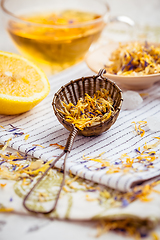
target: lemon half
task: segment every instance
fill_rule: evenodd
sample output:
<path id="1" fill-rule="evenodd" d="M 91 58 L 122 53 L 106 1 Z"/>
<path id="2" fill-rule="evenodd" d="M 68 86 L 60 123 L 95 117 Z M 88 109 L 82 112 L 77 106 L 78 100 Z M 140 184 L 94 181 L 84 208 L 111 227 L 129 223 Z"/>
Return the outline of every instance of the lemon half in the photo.
<path id="1" fill-rule="evenodd" d="M 48 80 L 44 72 L 37 66 L 33 63 L 27 59 L 19 55 L 12 53 L 0 51 L 0 114 L 10 115 L 19 114 L 27 111 L 31 109 L 35 106 L 46 97 L 49 93 L 50 89 L 50 85 Z"/>

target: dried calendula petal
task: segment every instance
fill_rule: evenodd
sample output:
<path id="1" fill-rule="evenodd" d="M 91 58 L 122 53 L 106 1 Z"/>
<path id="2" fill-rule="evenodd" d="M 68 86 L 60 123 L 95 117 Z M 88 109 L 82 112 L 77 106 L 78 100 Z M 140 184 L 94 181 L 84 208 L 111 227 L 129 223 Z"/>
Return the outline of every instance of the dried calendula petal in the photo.
<path id="1" fill-rule="evenodd" d="M 75 125 L 79 130 L 83 130 L 86 127 L 92 126 L 101 121 L 105 121 L 110 118 L 111 115 L 114 110 L 113 105 L 113 101 L 109 94 L 109 92 L 105 89 L 101 89 L 101 90 L 96 92 L 93 97 L 92 97 L 85 93 L 85 97 L 79 99 L 76 105 L 75 105 L 71 103 L 67 104 L 64 102 L 62 102 L 63 106 L 63 111 L 58 110 L 65 116 L 66 121 Z"/>
<path id="2" fill-rule="evenodd" d="M 155 46 L 152 44 L 145 42 L 146 43 L 134 42 L 130 42 L 126 44 L 123 44 L 119 43 L 119 47 L 112 53 L 110 58 L 111 64 L 106 66 L 105 67 L 108 73 L 119 75 L 127 76 L 129 75 L 134 76 L 154 74 L 160 73 L 160 44 L 159 46 Z"/>

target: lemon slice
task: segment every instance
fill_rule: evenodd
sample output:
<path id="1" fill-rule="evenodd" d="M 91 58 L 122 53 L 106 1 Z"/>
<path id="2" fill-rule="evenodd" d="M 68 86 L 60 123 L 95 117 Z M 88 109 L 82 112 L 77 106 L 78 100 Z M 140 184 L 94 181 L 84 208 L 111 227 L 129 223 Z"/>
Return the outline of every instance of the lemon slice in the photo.
<path id="1" fill-rule="evenodd" d="M 10 115 L 19 114 L 27 111 L 31 109 L 35 106 L 47 96 L 50 90 L 50 85 L 48 80 L 46 76 L 42 70 L 37 66 L 31 62 L 27 59 L 19 55 L 11 53 L 0 51 L 0 114 Z"/>

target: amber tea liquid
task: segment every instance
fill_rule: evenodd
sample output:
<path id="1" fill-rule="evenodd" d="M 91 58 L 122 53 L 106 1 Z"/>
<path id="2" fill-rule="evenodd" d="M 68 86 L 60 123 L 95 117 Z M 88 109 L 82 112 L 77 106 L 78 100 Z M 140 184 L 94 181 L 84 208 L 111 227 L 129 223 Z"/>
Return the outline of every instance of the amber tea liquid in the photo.
<path id="1" fill-rule="evenodd" d="M 36 62 L 45 70 L 50 69 L 52 74 L 56 72 L 60 71 L 74 64 L 83 59 L 91 44 L 93 42 L 97 40 L 104 26 L 103 21 L 98 21 L 93 23 L 87 24 L 87 22 L 100 18 L 102 16 L 94 14 L 85 12 L 80 12 L 72 10 L 62 11 L 64 12 L 54 13 L 50 13 L 34 15 L 27 15 L 19 17 L 23 20 L 27 21 L 26 23 L 22 21 L 23 22 L 10 21 L 8 27 L 8 31 L 12 39 L 22 54 L 28 57 Z M 82 23 L 86 23 L 80 27 L 77 25 Z M 29 24 L 30 21 L 33 24 Z M 64 27 L 65 25 L 70 27 Z"/>

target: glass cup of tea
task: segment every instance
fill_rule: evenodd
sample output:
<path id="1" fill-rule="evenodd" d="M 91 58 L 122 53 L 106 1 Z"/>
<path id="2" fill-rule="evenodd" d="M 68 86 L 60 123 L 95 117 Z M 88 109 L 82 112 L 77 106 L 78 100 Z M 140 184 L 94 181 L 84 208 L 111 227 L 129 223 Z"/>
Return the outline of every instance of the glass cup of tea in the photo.
<path id="1" fill-rule="evenodd" d="M 96 42 L 105 26 L 109 15 L 109 7 L 105 1 L 97 0 L 23 0 L 1 0 L 1 7 L 4 13 L 5 25 L 8 32 L 11 38 L 20 52 L 25 56 L 37 63 L 46 73 L 48 75 L 50 75 L 60 71 L 82 60 L 92 44 Z"/>

